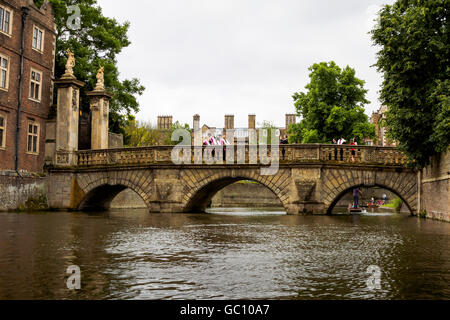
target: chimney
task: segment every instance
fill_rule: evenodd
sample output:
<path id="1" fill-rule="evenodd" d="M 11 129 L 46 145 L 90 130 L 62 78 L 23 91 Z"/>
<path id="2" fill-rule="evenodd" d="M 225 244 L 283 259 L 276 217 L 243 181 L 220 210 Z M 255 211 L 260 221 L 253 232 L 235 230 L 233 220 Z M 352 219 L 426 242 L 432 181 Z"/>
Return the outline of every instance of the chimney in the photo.
<path id="1" fill-rule="evenodd" d="M 296 115 L 294 114 L 286 114 L 286 130 L 288 130 L 290 125 L 292 124 L 296 124 Z"/>
<path id="2" fill-rule="evenodd" d="M 249 115 L 248 118 L 248 129 L 256 129 L 256 115 Z"/>
<path id="3" fill-rule="evenodd" d="M 197 114 L 193 116 L 193 130 L 196 131 L 194 130 L 199 130 L 200 128 L 200 115 Z"/>
<path id="4" fill-rule="evenodd" d="M 234 115 L 225 115 L 225 129 L 234 129 Z"/>
<path id="5" fill-rule="evenodd" d="M 173 121 L 173 117 L 171 116 L 158 116 L 157 126 L 158 130 L 166 130 L 171 128 Z"/>
<path id="6" fill-rule="evenodd" d="M 160 130 L 162 129 L 162 116 L 158 116 L 157 119 L 157 129 Z"/>

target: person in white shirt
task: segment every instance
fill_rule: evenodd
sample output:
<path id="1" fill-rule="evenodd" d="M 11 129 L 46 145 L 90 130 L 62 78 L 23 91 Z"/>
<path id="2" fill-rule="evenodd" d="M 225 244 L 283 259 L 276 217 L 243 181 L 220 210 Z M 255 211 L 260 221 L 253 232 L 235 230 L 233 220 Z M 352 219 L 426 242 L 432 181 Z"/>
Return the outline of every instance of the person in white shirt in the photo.
<path id="1" fill-rule="evenodd" d="M 225 161 L 226 157 L 226 147 L 227 143 L 225 139 L 223 138 L 222 134 L 219 134 L 217 140 L 217 145 L 222 146 L 222 149 L 221 149 L 223 157 L 223 161 Z"/>
<path id="2" fill-rule="evenodd" d="M 346 143 L 347 141 L 342 137 L 338 140 L 337 144 L 340 145 L 342 145 Z"/>
<path id="3" fill-rule="evenodd" d="M 222 137 L 224 136 L 220 135 L 219 136 L 219 145 L 225 146 L 229 144 L 228 143 L 226 139 Z"/>
<path id="4" fill-rule="evenodd" d="M 210 145 L 218 145 L 217 140 L 214 136 L 211 136 L 209 140 Z"/>
<path id="5" fill-rule="evenodd" d="M 203 146 L 209 146 L 210 145 L 209 140 L 209 135 L 208 137 L 204 139 L 203 144 Z"/>
<path id="6" fill-rule="evenodd" d="M 340 161 L 343 161 L 344 159 L 344 152 L 343 148 L 340 148 L 339 153 L 340 157 Z M 341 138 L 337 141 L 337 145 L 342 145 L 346 143 L 346 141 L 341 135 Z M 337 154 L 337 149 L 336 152 Z"/>

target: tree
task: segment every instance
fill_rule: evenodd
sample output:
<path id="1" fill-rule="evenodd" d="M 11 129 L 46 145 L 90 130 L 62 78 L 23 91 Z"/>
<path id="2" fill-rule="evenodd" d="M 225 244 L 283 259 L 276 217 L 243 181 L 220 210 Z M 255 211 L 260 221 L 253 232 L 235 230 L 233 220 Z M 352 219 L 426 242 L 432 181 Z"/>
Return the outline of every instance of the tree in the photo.
<path id="1" fill-rule="evenodd" d="M 164 138 L 164 132 L 162 132 L 156 128 L 150 123 L 146 122 L 140 122 L 135 120 L 134 117 L 131 117 L 127 125 L 124 129 L 124 139 L 126 147 L 144 147 L 148 146 L 161 145 Z"/>
<path id="2" fill-rule="evenodd" d="M 448 148 L 450 140 L 450 66 L 449 62 L 450 52 L 450 0 L 398 0 L 392 5 L 385 5 L 379 12 L 377 24 L 371 32 L 374 43 L 381 47 L 378 56 L 376 67 L 383 75 L 384 79 L 381 91 L 381 102 L 390 108 L 387 113 L 386 123 L 389 129 L 388 136 L 399 142 L 399 146 L 410 158 L 415 160 L 418 166 L 423 166 L 428 163 L 431 156 Z"/>
<path id="3" fill-rule="evenodd" d="M 348 66 L 343 70 L 332 61 L 328 63 L 324 62 L 314 64 L 310 69 L 310 83 L 306 86 L 307 92 L 294 93 L 293 97 L 298 115 L 303 117 L 301 122 L 295 125 L 291 125 L 288 131 L 290 135 L 289 139 L 291 143 L 328 143 L 343 136 L 348 141 L 355 136 L 360 143 L 365 138 L 375 138 L 375 127 L 368 122 L 368 117 L 364 112 L 364 105 L 370 102 L 365 97 L 367 92 L 364 88 L 364 81 L 355 77 L 355 70 Z"/>
<path id="4" fill-rule="evenodd" d="M 190 125 L 186 124 L 182 125 L 179 121 L 177 121 L 173 124 L 172 124 L 170 129 L 168 130 L 166 130 L 165 134 L 164 145 L 176 145 L 181 142 L 182 137 L 178 140 L 180 141 L 172 141 L 172 135 L 174 131 L 180 129 L 188 131 L 192 137 L 192 131 L 189 126 Z"/>
<path id="5" fill-rule="evenodd" d="M 177 121 L 171 125 L 170 129 L 160 129 L 148 122 L 136 121 L 134 117 L 130 116 L 124 129 L 124 144 L 128 147 L 136 147 L 157 146 L 166 145 L 164 146 L 176 145 L 182 141 L 173 141 L 171 140 L 173 132 L 178 129 L 182 129 L 187 131 L 192 137 L 192 131 L 187 124 L 182 125 Z"/>
<path id="6" fill-rule="evenodd" d="M 129 26 L 128 22 L 121 24 L 115 20 L 104 16 L 96 0 L 50 0 L 54 12 L 56 27 L 56 55 L 55 74 L 57 78 L 65 73 L 66 51 L 69 47 L 76 57 L 76 65 L 74 69 L 74 73 L 78 80 L 85 82 L 85 86 L 81 91 L 81 101 L 80 106 L 83 111 L 89 111 L 89 100 L 85 93 L 94 89 L 96 81 L 96 74 L 100 66 L 104 66 L 105 88 L 114 95 L 110 103 L 110 131 L 122 134 L 127 121 L 126 115 L 139 111 L 139 105 L 136 96 L 141 95 L 145 89 L 136 78 L 120 81 L 116 57 L 124 48 L 130 45 L 127 34 Z M 80 8 L 81 18 L 81 27 L 77 30 L 72 30 L 67 25 L 73 12 L 68 12 L 68 6 L 76 5 Z"/>
<path id="7" fill-rule="evenodd" d="M 277 137 L 277 132 L 279 129 L 270 121 L 264 120 L 260 125 L 261 129 L 267 131 L 267 136 L 259 136 L 258 144 L 260 141 L 269 145 L 272 141 L 272 138 L 276 140 L 278 144 L 280 138 L 278 132 L 278 136 Z M 264 134 L 260 130 L 259 135 Z"/>

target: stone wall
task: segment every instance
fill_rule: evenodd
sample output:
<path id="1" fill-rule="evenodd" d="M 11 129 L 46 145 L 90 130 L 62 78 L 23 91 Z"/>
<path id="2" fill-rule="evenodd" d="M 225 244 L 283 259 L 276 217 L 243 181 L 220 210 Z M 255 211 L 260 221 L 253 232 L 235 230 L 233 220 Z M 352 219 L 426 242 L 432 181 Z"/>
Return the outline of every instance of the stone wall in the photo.
<path id="1" fill-rule="evenodd" d="M 43 210 L 48 208 L 46 178 L 29 174 L 21 173 L 21 177 L 14 171 L 0 171 L 0 211 L 27 210 Z"/>
<path id="2" fill-rule="evenodd" d="M 450 198 L 449 194 L 450 190 L 450 149 L 445 153 L 441 154 L 432 158 L 431 164 L 422 170 L 422 176 L 420 198 L 420 212 L 425 213 L 428 218 L 442 220 L 450 222 Z"/>
<path id="3" fill-rule="evenodd" d="M 252 183 L 236 183 L 226 187 L 220 191 L 213 197 L 211 207 L 218 207 L 227 208 L 234 207 L 283 207 L 279 200 L 270 190 L 260 184 Z M 117 195 L 111 203 L 111 208 L 115 209 L 134 208 L 146 208 L 147 206 L 140 196 L 130 189 L 126 189 Z"/>
<path id="4" fill-rule="evenodd" d="M 123 148 L 124 144 L 123 143 L 123 135 L 121 134 L 117 134 L 110 132 L 108 134 L 108 148 L 110 149 L 114 149 Z"/>
<path id="5" fill-rule="evenodd" d="M 222 207 L 226 208 L 231 207 L 283 207 L 283 206 L 275 194 L 263 185 L 254 183 L 235 183 L 224 188 L 215 195 L 212 200 L 212 207 Z"/>
<path id="6" fill-rule="evenodd" d="M 126 189 L 120 193 L 115 197 L 111 203 L 111 208 L 114 209 L 120 209 L 131 208 L 135 209 L 140 208 L 147 208 L 147 206 L 140 196 L 132 190 L 130 189 Z"/>

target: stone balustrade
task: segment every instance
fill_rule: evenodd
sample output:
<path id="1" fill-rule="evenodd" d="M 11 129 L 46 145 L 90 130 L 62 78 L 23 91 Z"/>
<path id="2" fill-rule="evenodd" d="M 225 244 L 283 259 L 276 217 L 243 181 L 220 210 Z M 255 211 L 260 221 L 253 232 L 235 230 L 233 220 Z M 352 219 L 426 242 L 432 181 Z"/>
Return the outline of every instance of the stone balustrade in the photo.
<path id="1" fill-rule="evenodd" d="M 393 166 L 406 166 L 408 158 L 396 148 L 388 147 L 354 146 L 345 145 L 341 146 L 333 145 L 303 144 L 301 145 L 279 145 L 279 161 L 283 164 L 290 164 L 310 162 L 340 164 L 344 163 L 367 164 L 381 164 Z M 150 147 L 98 150 L 78 151 L 72 154 L 61 152 L 57 153 L 56 166 L 62 166 L 73 165 L 82 167 L 112 165 L 130 166 L 164 164 L 172 164 L 172 152 L 180 162 L 189 163 L 189 156 L 183 158 L 183 152 L 173 152 L 174 146 L 154 146 Z M 268 145 L 267 156 L 262 157 L 258 154 L 251 156 L 249 145 L 235 146 L 227 146 L 225 162 L 239 165 L 246 164 L 268 164 L 271 156 L 271 147 Z M 190 164 L 208 164 L 207 156 L 215 155 L 215 159 L 220 161 L 224 158 L 220 150 L 213 153 L 211 147 L 186 147 L 191 149 Z M 232 149 L 234 147 L 234 162 Z M 202 162 L 199 161 L 202 154 Z"/>

